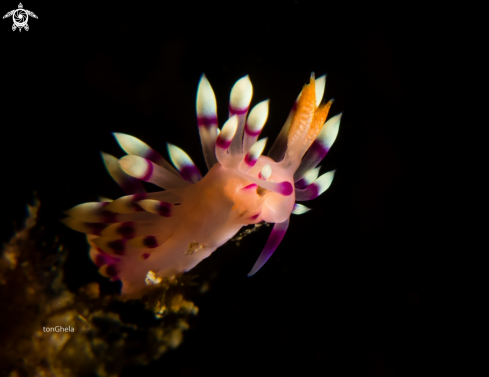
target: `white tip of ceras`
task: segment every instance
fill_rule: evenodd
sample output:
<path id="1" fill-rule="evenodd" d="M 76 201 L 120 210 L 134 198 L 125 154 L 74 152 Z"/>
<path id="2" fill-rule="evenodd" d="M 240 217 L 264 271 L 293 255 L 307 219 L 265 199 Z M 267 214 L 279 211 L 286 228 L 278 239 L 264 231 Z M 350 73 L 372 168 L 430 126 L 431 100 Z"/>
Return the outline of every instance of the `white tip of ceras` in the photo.
<path id="1" fill-rule="evenodd" d="M 231 91 L 230 98 L 230 110 L 231 114 L 238 114 L 247 111 L 249 107 L 251 100 L 253 92 L 253 88 L 250 80 L 248 74 L 237 81 L 234 85 Z"/>
<path id="2" fill-rule="evenodd" d="M 318 175 L 319 175 L 320 167 L 315 167 L 317 168 L 312 169 L 306 173 L 302 179 L 305 181 L 303 183 L 304 187 L 305 187 L 317 179 Z"/>
<path id="3" fill-rule="evenodd" d="M 291 213 L 296 215 L 300 215 L 309 212 L 311 209 L 301 204 L 297 203 L 295 203 L 293 209 Z"/>
<path id="4" fill-rule="evenodd" d="M 167 143 L 168 152 L 171 160 L 173 164 L 177 169 L 181 175 L 183 179 L 189 182 L 194 183 L 198 182 L 202 177 L 200 172 L 197 167 L 187 153 L 178 147 L 172 144 Z"/>
<path id="5" fill-rule="evenodd" d="M 245 156 L 243 160 L 243 169 L 241 169 L 245 172 L 249 171 L 256 163 L 258 159 L 261 155 L 266 145 L 267 139 L 269 138 L 265 138 L 260 140 L 253 144 L 249 151 Z"/>
<path id="6" fill-rule="evenodd" d="M 128 154 L 139 155 L 146 153 L 150 147 L 145 143 L 133 136 L 127 134 L 121 133 L 113 132 L 113 134 L 121 148 Z"/>
<path id="7" fill-rule="evenodd" d="M 222 166 L 229 167 L 231 162 L 230 157 L 228 154 L 228 150 L 231 145 L 233 138 L 236 133 L 238 125 L 238 119 L 237 115 L 233 115 L 233 116 L 229 118 L 223 126 L 216 140 L 215 152 L 217 159 Z"/>
<path id="8" fill-rule="evenodd" d="M 317 179 L 314 182 L 314 186 L 315 184 L 318 189 L 318 196 L 325 192 L 331 185 L 332 182 L 335 174 L 336 170 L 332 170 L 322 175 Z"/>
<path id="9" fill-rule="evenodd" d="M 119 161 L 119 164 L 123 171 L 128 174 L 132 176 L 141 180 L 147 180 L 148 176 L 151 175 L 151 166 L 149 162 L 145 159 L 141 157 L 133 155 L 123 156 Z"/>
<path id="10" fill-rule="evenodd" d="M 236 115 L 234 115 L 228 119 L 223 126 L 217 138 L 216 146 L 222 149 L 227 149 L 231 143 L 236 131 L 238 124 L 238 120 Z"/>
<path id="11" fill-rule="evenodd" d="M 261 170 L 259 175 L 261 179 L 266 180 L 270 177 L 272 173 L 272 169 L 270 165 L 268 164 L 266 164 Z"/>
<path id="12" fill-rule="evenodd" d="M 328 149 L 332 146 L 338 134 L 340 124 L 342 116 L 342 112 L 329 119 L 324 125 L 319 133 L 317 137 L 318 142 L 324 147 Z"/>
<path id="13" fill-rule="evenodd" d="M 203 74 L 200 81 L 198 86 L 197 95 L 196 108 L 198 117 L 215 117 L 217 113 L 216 111 L 217 107 L 216 104 L 216 100 L 214 92 L 209 82 L 204 74 Z"/>
<path id="14" fill-rule="evenodd" d="M 316 104 L 316 108 L 320 105 L 323 98 L 326 82 L 326 75 L 323 75 L 315 80 L 315 88 Z"/>
<path id="15" fill-rule="evenodd" d="M 249 115 L 247 121 L 246 132 L 253 135 L 256 135 L 260 133 L 266 122 L 268 116 L 269 110 L 269 99 L 261 102 L 254 106 Z"/>
<path id="16" fill-rule="evenodd" d="M 193 165 L 193 162 L 186 152 L 185 152 L 180 148 L 170 143 L 167 143 L 167 147 L 170 158 L 171 161 L 178 170 L 181 170 L 184 166 Z"/>

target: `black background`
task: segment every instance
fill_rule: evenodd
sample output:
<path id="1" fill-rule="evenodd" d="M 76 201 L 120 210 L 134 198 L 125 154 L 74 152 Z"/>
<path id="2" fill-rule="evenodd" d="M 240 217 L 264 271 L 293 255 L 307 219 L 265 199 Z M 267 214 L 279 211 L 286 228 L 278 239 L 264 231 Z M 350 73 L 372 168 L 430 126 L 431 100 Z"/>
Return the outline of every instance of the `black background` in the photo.
<path id="1" fill-rule="evenodd" d="M 149 366 L 150 371 L 175 376 L 195 376 L 243 374 L 361 376 L 409 376 L 432 375 L 454 364 L 439 348 L 449 338 L 442 313 L 449 287 L 439 276 L 441 255 L 446 259 L 451 240 L 446 231 L 452 209 L 447 206 L 445 156 L 440 152 L 446 145 L 445 114 L 435 110 L 440 96 L 447 86 L 440 77 L 439 56 L 445 44 L 444 29 L 433 27 L 434 14 L 405 2 L 365 2 L 360 5 L 347 1 L 284 1 L 272 7 L 264 3 L 242 2 L 224 5 L 137 2 L 130 4 L 44 3 L 31 1 L 22 3 L 40 18 L 29 20 L 30 31 L 12 32 L 10 18 L 0 23 L 2 80 L 1 159 L 2 194 L 1 241 L 6 241 L 25 216 L 25 205 L 36 191 L 42 203 L 41 220 L 48 238 L 57 235 L 71 252 L 66 265 L 66 281 L 71 290 L 96 279 L 106 292 L 117 289 L 100 277 L 88 257 L 84 237 L 58 224 L 62 211 L 80 203 L 97 200 L 97 194 L 114 198 L 123 194 L 106 173 L 98 151 L 123 156 L 110 132 L 118 131 L 136 136 L 166 156 L 166 141 L 186 149 L 203 173 L 205 169 L 195 118 L 195 96 L 199 78 L 204 71 L 216 93 L 220 123 L 227 117 L 228 94 L 234 82 L 248 73 L 254 86 L 253 105 L 270 97 L 270 116 L 262 135 L 276 137 L 294 101 L 312 71 L 318 76 L 328 72 L 325 99 L 336 98 L 330 114 L 344 113 L 337 141 L 322 165 L 322 171 L 338 169 L 331 188 L 319 198 L 306 204 L 314 209 L 308 214 L 293 217 L 284 241 L 264 268 L 252 278 L 246 277 L 266 241 L 269 230 L 263 230 L 244 240 L 240 247 L 227 243 L 198 267 L 202 278 L 213 276 L 209 292 L 194 298 L 201 311 L 192 329 L 185 334 L 183 345 Z M 5 13 L 17 4 L 4 2 L 1 11 Z M 126 375 L 142 370 L 128 367 Z"/>

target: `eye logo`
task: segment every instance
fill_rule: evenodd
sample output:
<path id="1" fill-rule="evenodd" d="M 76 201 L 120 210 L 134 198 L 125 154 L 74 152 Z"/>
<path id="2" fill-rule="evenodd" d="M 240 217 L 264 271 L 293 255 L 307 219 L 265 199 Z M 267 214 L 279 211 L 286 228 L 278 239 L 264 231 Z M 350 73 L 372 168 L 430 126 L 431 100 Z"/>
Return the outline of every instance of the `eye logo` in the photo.
<path id="1" fill-rule="evenodd" d="M 28 10 L 24 9 L 22 3 L 18 3 L 18 9 L 13 10 L 4 15 L 2 19 L 12 16 L 13 21 L 12 30 L 14 31 L 18 28 L 20 33 L 23 27 L 27 31 L 29 30 L 28 21 L 29 16 L 33 17 L 37 19 L 38 17 L 32 12 Z"/>

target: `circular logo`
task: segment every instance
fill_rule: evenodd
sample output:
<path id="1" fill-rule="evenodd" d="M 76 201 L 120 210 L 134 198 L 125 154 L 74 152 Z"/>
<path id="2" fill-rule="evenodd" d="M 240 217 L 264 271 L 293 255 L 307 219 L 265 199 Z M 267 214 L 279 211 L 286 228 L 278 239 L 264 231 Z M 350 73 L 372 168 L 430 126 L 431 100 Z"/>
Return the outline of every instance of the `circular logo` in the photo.
<path id="1" fill-rule="evenodd" d="M 14 11 L 13 16 L 13 21 L 16 26 L 20 28 L 20 27 L 24 27 L 27 23 L 28 19 L 28 13 L 23 9 L 18 9 Z"/>

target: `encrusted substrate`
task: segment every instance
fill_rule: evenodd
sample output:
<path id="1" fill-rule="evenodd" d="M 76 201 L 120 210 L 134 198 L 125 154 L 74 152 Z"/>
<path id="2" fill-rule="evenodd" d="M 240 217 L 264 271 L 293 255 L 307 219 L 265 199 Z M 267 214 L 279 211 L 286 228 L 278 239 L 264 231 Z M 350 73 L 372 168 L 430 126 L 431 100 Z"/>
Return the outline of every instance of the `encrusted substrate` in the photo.
<path id="1" fill-rule="evenodd" d="M 66 252 L 58 240 L 48 241 L 43 238 L 44 230 L 36 223 L 40 203 L 36 200 L 33 206 L 28 206 L 28 217 L 22 230 L 16 233 L 4 247 L 0 264 L 0 300 L 2 307 L 0 318 L 0 369 L 10 376 L 79 376 L 84 375 L 117 376 L 126 365 L 144 365 L 159 357 L 169 349 L 178 347 L 182 340 L 182 332 L 189 328 L 189 319 L 198 313 L 198 308 L 184 297 L 187 276 L 182 276 L 155 282 L 148 295 L 142 299 L 146 309 L 134 302 L 121 302 L 116 295 L 106 296 L 100 295 L 98 283 L 91 283 L 74 293 L 69 291 L 63 282 L 63 264 Z M 131 310 L 140 310 L 140 316 L 150 316 L 152 310 L 154 319 L 148 326 L 124 322 L 119 315 L 120 307 L 131 306 Z M 51 331 L 47 328 L 64 328 L 62 332 Z"/>

